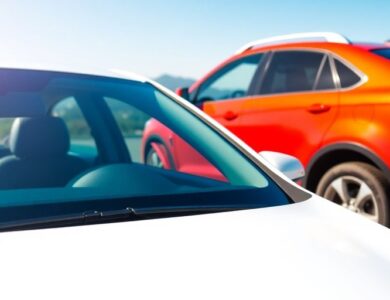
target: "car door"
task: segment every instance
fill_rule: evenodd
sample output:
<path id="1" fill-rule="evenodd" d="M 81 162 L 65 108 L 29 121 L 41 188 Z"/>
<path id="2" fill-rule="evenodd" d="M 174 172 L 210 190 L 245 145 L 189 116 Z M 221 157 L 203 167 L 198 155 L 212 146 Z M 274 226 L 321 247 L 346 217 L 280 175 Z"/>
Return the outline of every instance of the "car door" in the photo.
<path id="1" fill-rule="evenodd" d="M 264 55 L 262 54 L 248 55 L 250 56 L 241 57 L 225 65 L 208 78 L 205 82 L 200 85 L 195 94 L 193 102 L 200 107 L 209 115 L 233 132 L 238 134 L 240 123 L 241 109 L 244 99 L 248 99 L 252 96 L 253 84 L 253 80 Z"/>
<path id="2" fill-rule="evenodd" d="M 292 50 L 273 52 L 266 63 L 262 75 L 257 84 L 256 90 L 257 96 L 249 98 L 242 102 L 239 136 L 257 151 L 267 150 L 281 152 L 296 156 L 305 164 L 314 151 L 318 148 L 325 133 L 335 119 L 337 113 L 339 97 L 335 82 L 336 82 L 331 58 L 327 54 L 316 51 Z"/>

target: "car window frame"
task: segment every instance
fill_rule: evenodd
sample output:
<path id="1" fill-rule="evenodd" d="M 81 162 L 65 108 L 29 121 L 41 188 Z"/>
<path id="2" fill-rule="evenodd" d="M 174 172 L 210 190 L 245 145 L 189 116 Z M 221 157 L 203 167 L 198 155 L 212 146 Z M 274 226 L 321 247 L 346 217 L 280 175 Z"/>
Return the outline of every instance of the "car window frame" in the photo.
<path id="1" fill-rule="evenodd" d="M 111 132 L 116 136 L 115 140 L 117 140 L 117 145 L 118 149 L 122 156 L 124 161 L 134 163 L 133 155 L 127 145 L 126 140 L 123 134 L 122 129 L 115 116 L 111 106 L 109 104 L 109 99 L 120 102 L 130 108 L 138 109 L 129 103 L 120 99 L 113 98 L 109 97 L 99 97 L 99 100 L 101 107 L 100 109 L 104 110 L 104 114 L 108 116 L 108 120 L 106 120 L 107 124 L 106 125 Z"/>
<path id="2" fill-rule="evenodd" d="M 270 51 L 270 53 L 268 57 L 268 61 L 266 63 L 259 83 L 256 87 L 256 95 L 262 96 L 283 95 L 301 93 L 309 93 L 323 90 L 315 90 L 316 82 L 319 77 L 319 75 L 322 70 L 322 66 L 325 60 L 329 55 L 327 52 L 314 49 L 298 49 L 292 48 L 294 49 L 279 49 Z M 263 86 L 265 78 L 268 72 L 273 59 L 275 53 L 279 53 L 282 52 L 302 52 L 319 53 L 323 55 L 322 59 L 315 76 L 313 86 L 311 90 L 295 91 L 281 92 L 264 94 L 260 92 Z M 333 75 L 333 79 L 336 85 L 335 79 Z M 329 89 L 325 91 L 329 91 L 333 89 Z"/>
<path id="3" fill-rule="evenodd" d="M 367 75 L 360 70 L 355 66 L 347 60 L 337 55 L 332 55 L 331 60 L 332 58 L 332 63 L 335 75 L 337 79 L 338 87 L 339 91 L 346 91 L 354 89 L 364 84 L 368 79 Z M 341 63 L 351 71 L 355 73 L 360 79 L 359 81 L 358 81 L 354 84 L 346 87 L 342 87 L 341 85 L 341 81 L 340 76 L 337 70 L 336 61 L 337 60 L 341 62 Z"/>
<path id="4" fill-rule="evenodd" d="M 318 93 L 335 92 L 346 91 L 354 89 L 362 85 L 368 81 L 368 76 L 359 69 L 354 65 L 339 55 L 331 51 L 325 49 L 305 48 L 286 48 L 284 49 L 278 49 L 269 51 L 267 56 L 267 60 L 263 62 L 263 70 L 259 77 L 259 81 L 254 90 L 254 95 L 261 97 L 279 96 L 286 95 L 302 94 L 311 93 Z M 334 85 L 335 83 L 335 88 L 331 89 L 322 89 L 318 90 L 314 89 L 315 83 L 312 90 L 300 91 L 277 93 L 263 94 L 260 92 L 266 75 L 273 57 L 274 53 L 279 52 L 287 52 L 285 51 L 315 52 L 324 54 L 324 58 L 328 57 L 331 69 Z M 340 82 L 340 78 L 335 65 L 335 59 L 339 60 L 360 77 L 360 81 L 353 85 L 353 86 L 342 88 Z M 319 75 L 318 71 L 316 76 Z"/>
<path id="5" fill-rule="evenodd" d="M 313 91 L 319 91 L 317 92 L 324 91 L 330 91 L 338 89 L 340 86 L 339 78 L 335 76 L 335 72 L 337 72 L 337 71 L 334 65 L 334 61 L 330 54 L 325 54 L 321 63 L 314 82 L 313 87 Z M 327 88 L 318 89 L 318 85 L 319 85 L 322 74 L 326 64 L 328 62 L 334 87 L 326 89 Z"/>
<path id="6" fill-rule="evenodd" d="M 199 94 L 203 87 L 211 82 L 216 80 L 221 77 L 221 72 L 222 72 L 231 65 L 238 62 L 238 61 L 246 58 L 252 56 L 260 55 L 261 56 L 248 88 L 248 93 L 244 97 L 230 98 L 224 99 L 208 100 L 211 102 L 217 102 L 230 100 L 235 99 L 241 99 L 255 95 L 255 88 L 257 79 L 259 76 L 265 60 L 267 52 L 255 52 L 257 53 L 252 53 L 244 56 L 240 56 L 235 59 L 229 61 L 222 66 L 207 78 L 191 93 L 193 97 L 190 96 L 190 102 L 196 105 L 209 101 L 199 101 L 198 98 Z"/>

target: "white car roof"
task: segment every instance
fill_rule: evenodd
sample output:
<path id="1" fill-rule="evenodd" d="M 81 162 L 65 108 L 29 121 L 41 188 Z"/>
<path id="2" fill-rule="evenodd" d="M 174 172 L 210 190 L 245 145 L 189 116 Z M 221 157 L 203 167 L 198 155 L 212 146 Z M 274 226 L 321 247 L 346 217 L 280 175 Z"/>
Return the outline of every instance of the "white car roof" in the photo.
<path id="1" fill-rule="evenodd" d="M 146 77 L 127 70 L 114 68 L 108 69 L 101 68 L 93 66 L 77 66 L 77 67 L 61 65 L 32 64 L 8 64 L 0 63 L 0 69 L 12 69 L 25 70 L 48 71 L 61 72 L 70 73 L 102 76 L 123 79 L 131 80 L 141 82 L 148 82 L 152 81 Z"/>

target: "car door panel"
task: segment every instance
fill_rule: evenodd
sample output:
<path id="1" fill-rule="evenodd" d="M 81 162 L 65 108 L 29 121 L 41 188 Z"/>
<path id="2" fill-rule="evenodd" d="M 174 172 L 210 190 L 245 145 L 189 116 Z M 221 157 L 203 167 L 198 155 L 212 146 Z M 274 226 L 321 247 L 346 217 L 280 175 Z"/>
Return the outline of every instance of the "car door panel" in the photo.
<path id="1" fill-rule="evenodd" d="M 330 59 L 326 54 L 316 51 L 293 50 L 295 51 L 280 51 L 273 54 L 263 77 L 263 82 L 259 85 L 258 96 L 243 101 L 239 129 L 236 133 L 252 147 L 257 151 L 265 150 L 283 152 L 297 157 L 305 164 L 313 152 L 319 147 L 326 132 L 336 118 L 338 108 L 339 94 L 336 88 L 335 80 Z"/>
<path id="2" fill-rule="evenodd" d="M 199 88 L 195 102 L 200 103 L 205 113 L 206 113 L 226 127 L 234 133 L 238 133 L 242 106 L 244 100 L 251 97 L 251 88 L 260 64 L 264 56 L 263 54 L 257 54 L 241 57 L 228 63 L 203 83 Z"/>
<path id="3" fill-rule="evenodd" d="M 238 133 L 241 121 L 241 114 L 243 103 L 245 98 L 236 99 L 221 101 L 213 101 L 205 102 L 203 106 L 203 111 L 210 116 L 234 133 Z"/>
<path id="4" fill-rule="evenodd" d="M 322 92 L 320 93 L 295 94 L 283 95 L 265 96 L 254 98 L 244 101 L 242 109 L 242 113 L 240 121 L 240 128 L 236 133 L 246 142 L 257 151 L 261 151 L 265 150 L 283 152 L 300 158 L 304 164 L 314 149 L 319 147 L 326 132 L 336 118 L 339 97 L 337 92 Z M 314 106 L 317 111 L 312 111 Z"/>

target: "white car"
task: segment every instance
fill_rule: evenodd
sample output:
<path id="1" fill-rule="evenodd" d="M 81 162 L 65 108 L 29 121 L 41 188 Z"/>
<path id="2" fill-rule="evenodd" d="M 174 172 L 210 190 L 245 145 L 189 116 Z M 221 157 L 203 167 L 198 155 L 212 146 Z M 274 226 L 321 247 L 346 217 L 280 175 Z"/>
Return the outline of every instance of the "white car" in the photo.
<path id="1" fill-rule="evenodd" d="M 21 69 L 0 69 L 0 137 L 4 143 L 0 149 L 0 248 L 0 294 L 2 299 L 298 299 L 390 299 L 390 233 L 388 229 L 310 193 L 292 182 L 303 176 L 303 169 L 298 161 L 286 155 L 269 152 L 257 154 L 237 138 L 189 103 L 155 83 L 144 79 L 129 78 L 123 73 L 109 76 Z M 153 117 L 177 134 L 204 159 L 215 167 L 204 176 L 201 169 L 188 175 L 185 170 L 168 170 L 144 164 L 140 149 L 145 123 Z"/>

